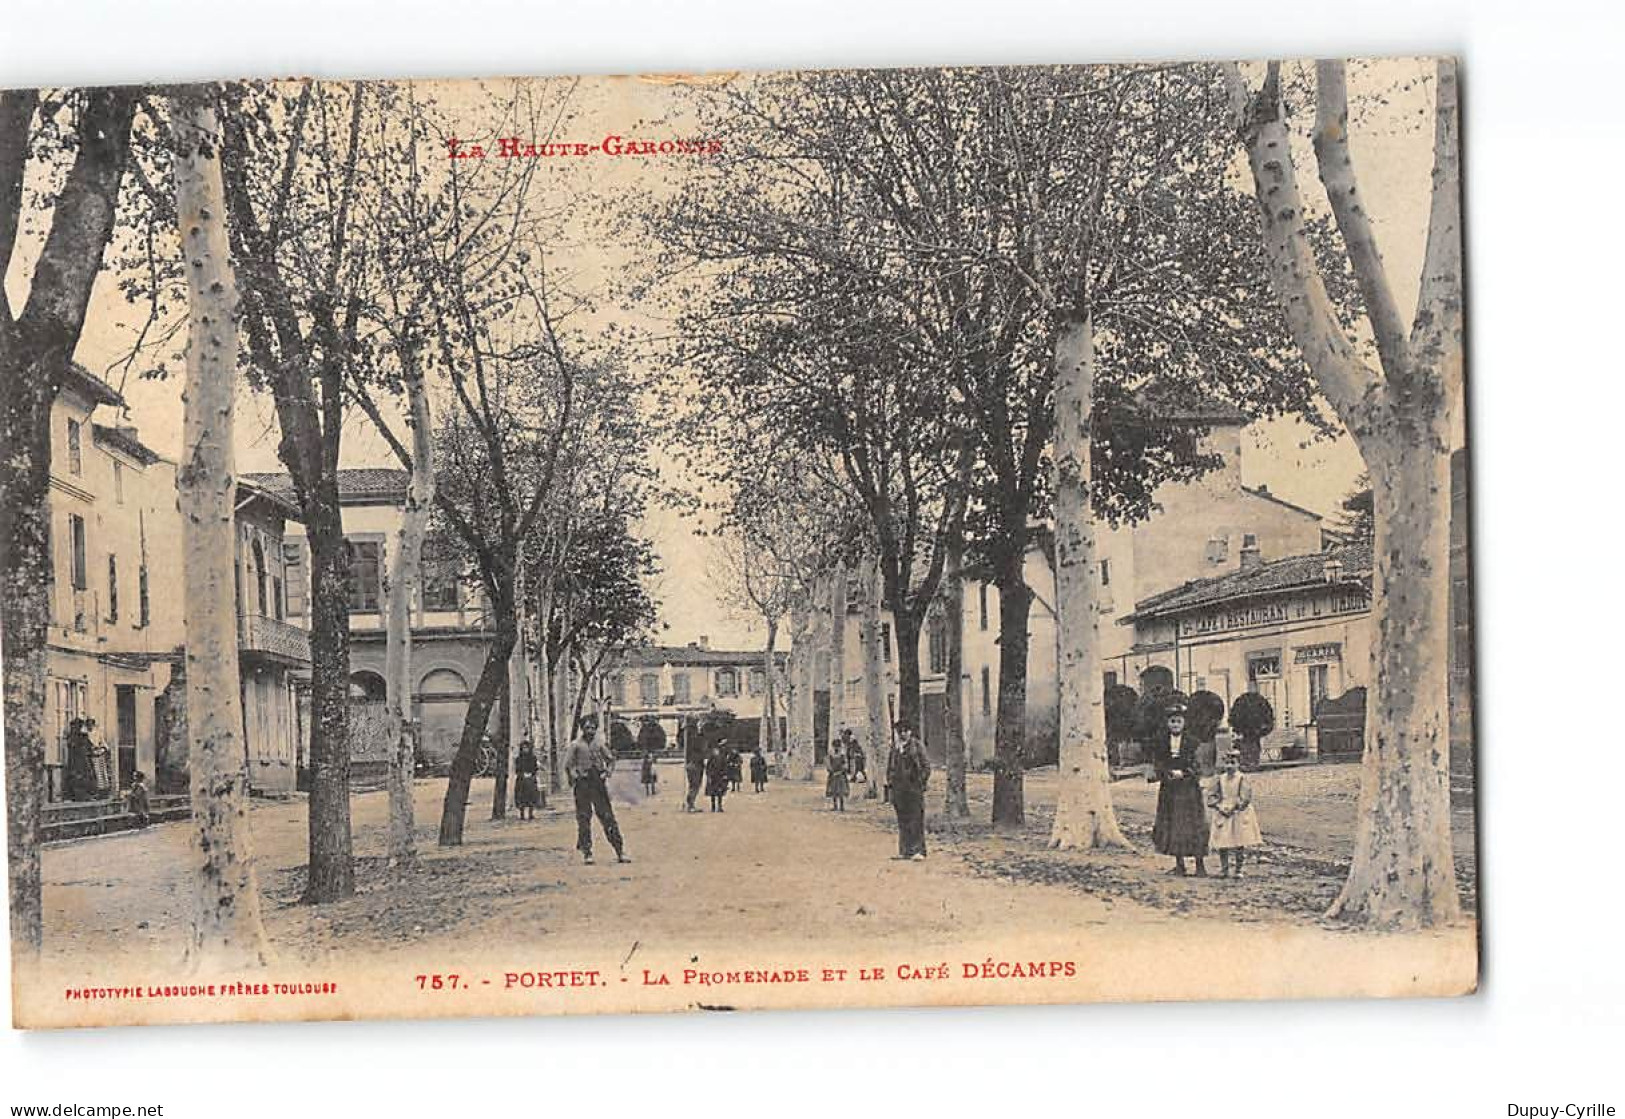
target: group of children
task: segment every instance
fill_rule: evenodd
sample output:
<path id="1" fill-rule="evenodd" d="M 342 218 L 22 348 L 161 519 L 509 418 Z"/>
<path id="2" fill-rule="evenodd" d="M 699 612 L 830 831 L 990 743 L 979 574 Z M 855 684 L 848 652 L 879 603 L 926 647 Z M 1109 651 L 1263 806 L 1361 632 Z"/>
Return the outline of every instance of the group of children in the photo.
<path id="1" fill-rule="evenodd" d="M 867 780 L 866 759 L 863 749 L 850 729 L 843 729 L 837 738 L 830 746 L 827 763 L 826 797 L 831 800 L 832 811 L 844 812 L 846 800 L 850 793 L 851 780 Z"/>
<path id="2" fill-rule="evenodd" d="M 741 751 L 721 743 L 714 743 L 706 753 L 704 759 L 705 788 L 712 812 L 723 812 L 723 798 L 730 791 L 739 791 L 743 781 L 745 764 Z M 763 793 L 768 777 L 767 759 L 759 751 L 751 751 L 749 764 L 750 778 L 755 793 Z M 645 752 L 642 763 L 642 781 L 646 795 L 654 796 L 658 787 L 657 754 L 651 750 Z"/>
<path id="3" fill-rule="evenodd" d="M 1263 843 L 1253 803 L 1252 780 L 1240 770 L 1240 750 L 1229 750 L 1222 759 L 1222 767 L 1204 794 L 1199 750 L 1202 744 L 1186 733 L 1185 703 L 1177 697 L 1166 707 L 1167 733 L 1153 746 L 1151 780 L 1160 782 L 1152 841 L 1156 851 L 1176 858 L 1170 874 L 1186 875 L 1186 858 L 1194 858 L 1196 876 L 1206 877 L 1205 857 L 1211 849 L 1219 853 L 1221 863 L 1220 877 L 1242 878 L 1246 851 Z"/>

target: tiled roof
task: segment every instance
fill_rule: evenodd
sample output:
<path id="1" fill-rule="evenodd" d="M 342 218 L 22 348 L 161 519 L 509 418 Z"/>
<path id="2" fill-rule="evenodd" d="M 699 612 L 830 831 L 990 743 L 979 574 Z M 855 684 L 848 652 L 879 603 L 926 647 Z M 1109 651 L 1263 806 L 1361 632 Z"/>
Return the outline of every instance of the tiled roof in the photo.
<path id="1" fill-rule="evenodd" d="M 100 424 L 92 424 L 94 437 L 101 444 L 112 446 L 144 465 L 150 465 L 159 460 L 161 456 L 141 442 L 135 428 L 131 427 L 118 427 Z"/>
<path id="2" fill-rule="evenodd" d="M 618 663 L 622 668 L 657 667 L 668 664 L 675 667 L 692 666 L 761 665 L 764 654 L 761 650 L 749 651 L 703 649 L 696 646 L 648 646 L 632 648 L 623 653 Z M 786 655 L 780 652 L 775 655 L 782 661 Z"/>
<path id="3" fill-rule="evenodd" d="M 1121 624 L 1188 611 L 1201 607 L 1245 599 L 1270 596 L 1311 586 L 1326 586 L 1325 565 L 1332 560 L 1340 561 L 1344 567 L 1335 585 L 1369 588 L 1372 568 L 1372 552 L 1369 543 L 1359 543 L 1323 552 L 1302 554 L 1209 578 L 1190 581 L 1137 602 L 1135 612 L 1119 620 Z"/>
<path id="4" fill-rule="evenodd" d="M 65 387 L 69 387 L 89 398 L 93 403 L 121 407 L 126 405 L 125 399 L 118 391 L 77 362 L 69 362 L 68 374 L 63 383 Z"/>
<path id="5" fill-rule="evenodd" d="M 404 502 L 409 476 L 404 470 L 392 468 L 353 468 L 338 470 L 339 501 L 349 504 L 389 504 Z M 242 473 L 241 479 L 291 501 L 297 502 L 297 497 L 290 474 L 276 472 Z"/>

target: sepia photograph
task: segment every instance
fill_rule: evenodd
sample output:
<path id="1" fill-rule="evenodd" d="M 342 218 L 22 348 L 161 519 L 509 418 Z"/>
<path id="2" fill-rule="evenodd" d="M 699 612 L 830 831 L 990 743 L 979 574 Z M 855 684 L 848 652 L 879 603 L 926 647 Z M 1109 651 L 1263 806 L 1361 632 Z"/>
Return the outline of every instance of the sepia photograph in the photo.
<path id="1" fill-rule="evenodd" d="M 1458 62 L 1448 56 L 1373 59 L 824 70 L 482 80 L 288 80 L 0 92 L 0 413 L 6 765 L 14 1024 L 25 1028 L 219 1021 L 1115 1001 L 1467 995 L 1478 983 L 1473 640 Z"/>

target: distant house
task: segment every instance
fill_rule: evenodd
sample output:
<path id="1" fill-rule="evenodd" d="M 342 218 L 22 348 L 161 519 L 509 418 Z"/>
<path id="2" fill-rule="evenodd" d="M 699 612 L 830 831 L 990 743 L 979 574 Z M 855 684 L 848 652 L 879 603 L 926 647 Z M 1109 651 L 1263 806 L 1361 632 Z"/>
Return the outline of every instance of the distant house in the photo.
<path id="1" fill-rule="evenodd" d="M 1322 552 L 1313 552 L 1268 562 L 1245 562 L 1223 575 L 1190 581 L 1140 601 L 1119 623 L 1133 632 L 1136 663 L 1163 670 L 1183 691 L 1210 690 L 1229 705 L 1241 692 L 1257 692 L 1270 702 L 1278 727 L 1265 746 L 1278 750 L 1295 745 L 1316 753 L 1317 716 L 1323 701 L 1369 685 L 1371 634 L 1370 618 L 1372 558 L 1370 543 L 1360 543 Z"/>
<path id="2" fill-rule="evenodd" d="M 604 674 L 611 717 L 626 723 L 634 735 L 641 720 L 653 717 L 666 733 L 669 748 L 676 748 L 684 724 L 713 711 L 727 711 L 734 716 L 733 742 L 757 742 L 768 691 L 764 652 L 713 649 L 705 637 L 687 646 L 651 646 L 627 649 Z M 786 655 L 781 653 L 775 659 L 779 679 L 775 706 L 782 736 L 785 705 L 783 678 Z"/>

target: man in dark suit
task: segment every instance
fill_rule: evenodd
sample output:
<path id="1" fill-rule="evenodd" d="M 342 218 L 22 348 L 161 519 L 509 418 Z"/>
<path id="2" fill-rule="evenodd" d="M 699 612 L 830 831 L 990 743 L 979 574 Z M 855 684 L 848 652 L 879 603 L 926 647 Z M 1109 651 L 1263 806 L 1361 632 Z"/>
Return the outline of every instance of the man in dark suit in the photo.
<path id="1" fill-rule="evenodd" d="M 900 857 L 917 861 L 926 859 L 925 818 L 925 793 L 931 770 L 923 745 L 912 725 L 904 720 L 896 724 L 896 743 L 888 759 L 887 776 L 891 800 L 898 820 Z"/>

